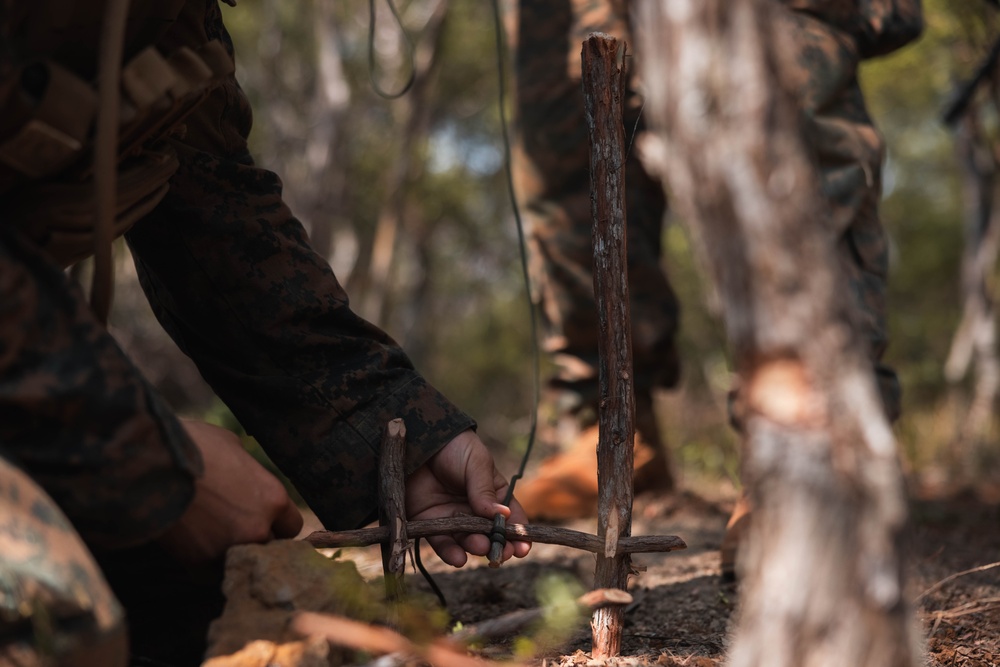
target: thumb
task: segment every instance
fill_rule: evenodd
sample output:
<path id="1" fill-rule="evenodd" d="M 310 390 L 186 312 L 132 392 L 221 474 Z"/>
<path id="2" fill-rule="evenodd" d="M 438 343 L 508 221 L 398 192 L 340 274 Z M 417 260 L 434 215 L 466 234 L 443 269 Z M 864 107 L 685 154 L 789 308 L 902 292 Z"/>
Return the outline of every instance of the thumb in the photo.
<path id="1" fill-rule="evenodd" d="M 292 500 L 289 497 L 286 502 L 279 511 L 272 524 L 272 531 L 278 539 L 284 538 L 288 539 L 293 538 L 300 532 L 304 524 L 304 520 L 302 515 Z"/>

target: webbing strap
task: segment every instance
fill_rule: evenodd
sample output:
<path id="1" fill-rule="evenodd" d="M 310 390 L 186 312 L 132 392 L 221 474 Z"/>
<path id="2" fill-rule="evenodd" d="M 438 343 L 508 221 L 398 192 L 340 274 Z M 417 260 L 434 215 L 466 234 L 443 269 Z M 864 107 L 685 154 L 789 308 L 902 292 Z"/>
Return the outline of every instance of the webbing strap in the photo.
<path id="1" fill-rule="evenodd" d="M 91 306 L 98 320 L 103 324 L 107 324 L 110 308 L 113 279 L 113 229 L 116 205 L 118 138 L 120 103 L 120 79 L 124 47 L 125 31 L 130 0 L 109 0 L 102 25 L 98 77 L 98 111 L 94 158 L 94 171 L 96 226 L 94 240 L 94 269 L 91 287 Z"/>

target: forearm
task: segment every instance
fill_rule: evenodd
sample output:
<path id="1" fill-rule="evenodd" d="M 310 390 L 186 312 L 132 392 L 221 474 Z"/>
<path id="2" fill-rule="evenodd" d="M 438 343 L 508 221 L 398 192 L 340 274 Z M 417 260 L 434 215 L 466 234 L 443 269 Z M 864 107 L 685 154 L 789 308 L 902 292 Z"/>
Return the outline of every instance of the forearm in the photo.
<path id="1" fill-rule="evenodd" d="M 137 224 L 128 235 L 143 285 L 163 325 L 198 366 L 213 388 L 289 477 L 328 527 L 353 527 L 368 519 L 375 506 L 375 462 L 383 428 L 391 418 L 404 418 L 408 433 L 407 469 L 414 470 L 454 436 L 475 424 L 418 375 L 401 349 L 386 334 L 352 313 L 345 293 L 325 261 L 310 249 L 302 228 L 281 201 L 278 177 L 241 159 L 214 156 L 182 146 L 182 166 L 172 182 L 172 191 L 151 216 Z"/>
<path id="2" fill-rule="evenodd" d="M 252 123 L 248 100 L 232 78 L 187 118 L 185 139 L 176 142 L 182 166 L 171 181 L 171 191 L 153 214 L 138 223 L 127 235 L 145 289 L 158 318 L 245 427 L 259 441 L 329 527 L 353 527 L 368 519 L 375 506 L 375 461 L 385 423 L 397 416 L 407 422 L 407 468 L 412 471 L 452 438 L 475 423 L 426 383 L 394 340 L 350 311 L 347 296 L 325 260 L 310 248 L 303 228 L 283 203 L 278 176 L 252 164 L 245 142 Z M 217 2 L 189 2 L 175 25 L 158 46 L 167 51 L 216 37 L 229 44 Z"/>

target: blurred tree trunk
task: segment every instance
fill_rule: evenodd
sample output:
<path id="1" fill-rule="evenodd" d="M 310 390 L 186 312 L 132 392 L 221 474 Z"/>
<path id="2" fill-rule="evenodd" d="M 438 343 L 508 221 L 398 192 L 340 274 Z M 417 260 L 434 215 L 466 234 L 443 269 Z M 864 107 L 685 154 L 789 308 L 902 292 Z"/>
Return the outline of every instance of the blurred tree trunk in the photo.
<path id="1" fill-rule="evenodd" d="M 1000 241 L 1000 214 L 995 199 L 997 163 L 992 142 L 983 130 L 981 122 L 982 103 L 971 105 L 958 122 L 955 133 L 956 151 L 961 171 L 965 218 L 962 266 L 962 287 L 963 309 L 962 319 L 954 335 L 945 367 L 945 377 L 954 387 L 965 378 L 974 363 L 975 385 L 972 400 L 967 413 L 962 418 L 954 453 L 967 479 L 975 478 L 975 453 L 977 443 L 989 438 L 1000 384 L 1000 362 L 997 355 L 996 311 L 991 283 Z"/>
<path id="2" fill-rule="evenodd" d="M 261 148 L 262 162 L 288 180 L 284 195 L 291 209 L 308 229 L 313 248 L 328 260 L 331 256 L 334 214 L 342 205 L 345 183 L 340 136 L 346 122 L 351 93 L 342 68 L 338 35 L 334 23 L 332 4 L 321 0 L 308 0 L 294 9 L 301 15 L 300 29 L 311 36 L 315 46 L 310 57 L 311 63 L 303 63 L 301 54 L 291 47 L 280 19 L 282 4 L 276 0 L 269 0 L 262 5 L 259 43 L 260 88 L 271 93 L 258 107 L 263 113 L 268 128 Z"/>
<path id="3" fill-rule="evenodd" d="M 342 126 L 350 100 L 350 91 L 344 75 L 331 3 L 327 0 L 313 0 L 314 14 L 313 26 L 316 43 L 316 80 L 311 107 L 311 134 L 305 154 L 307 167 L 312 177 L 308 197 L 307 212 L 312 245 L 319 254 L 328 259 L 332 256 L 333 223 L 333 209 L 342 201 L 346 177 L 341 161 L 335 159 L 341 150 L 340 133 L 338 129 Z"/>
<path id="4" fill-rule="evenodd" d="M 853 667 L 909 667 L 921 664 L 911 610 L 904 596 L 900 538 L 907 515 L 895 440 L 881 407 L 865 345 L 853 322 L 849 292 L 837 264 L 834 239 L 821 221 L 823 208 L 816 171 L 807 157 L 795 96 L 782 84 L 783 35 L 769 30 L 776 4 L 766 0 L 647 0 L 638 6 L 639 58 L 648 87 L 646 108 L 654 134 L 642 147 L 647 164 L 664 179 L 682 216 L 691 224 L 706 264 L 718 287 L 746 408 L 744 482 L 756 510 L 741 551 L 742 604 L 728 662 L 734 667 L 808 667 L 849 665 Z"/>
<path id="5" fill-rule="evenodd" d="M 386 178 L 384 189 L 386 193 L 385 203 L 379 214 L 372 250 L 368 282 L 357 312 L 370 321 L 381 324 L 384 320 L 398 235 L 407 215 L 410 185 L 418 179 L 423 164 L 416 147 L 425 138 L 431 120 L 429 110 L 435 75 L 440 63 L 441 43 L 448 6 L 447 0 L 437 0 L 416 44 L 413 62 L 414 78 L 412 87 L 403 98 L 404 127 L 399 142 L 398 156 L 391 166 Z M 426 267 L 418 267 L 418 273 L 425 273 Z"/>

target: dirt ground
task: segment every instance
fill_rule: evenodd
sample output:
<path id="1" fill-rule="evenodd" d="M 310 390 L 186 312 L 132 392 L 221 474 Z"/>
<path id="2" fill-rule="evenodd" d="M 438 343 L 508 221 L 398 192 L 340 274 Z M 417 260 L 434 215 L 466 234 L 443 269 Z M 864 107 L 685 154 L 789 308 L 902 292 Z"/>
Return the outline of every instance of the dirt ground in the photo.
<path id="1" fill-rule="evenodd" d="M 723 663 L 729 630 L 739 598 L 738 586 L 720 581 L 718 549 L 733 497 L 725 493 L 713 498 L 691 494 L 670 498 L 640 497 L 635 500 L 633 534 L 675 534 L 687 541 L 688 549 L 667 554 L 639 554 L 633 560 L 643 571 L 630 582 L 634 603 L 627 609 L 622 655 L 615 664 L 707 667 Z M 929 666 L 1000 667 L 1000 566 L 962 574 L 1000 561 L 1000 499 L 967 494 L 958 497 L 914 500 L 912 507 L 913 524 L 909 541 L 909 583 L 926 631 Z M 593 576 L 594 556 L 563 547 L 537 544 L 528 558 L 492 570 L 477 563 L 457 571 L 441 564 L 424 544 L 424 561 L 446 598 L 449 612 L 456 622 L 473 623 L 519 609 L 537 606 L 537 583 L 552 573 L 575 579 L 588 588 Z M 541 653 L 533 663 L 545 667 L 601 664 L 590 659 L 590 632 L 585 623 L 565 643 Z M 351 556 L 366 576 L 381 575 L 377 551 L 358 550 Z M 483 649 L 487 657 L 510 657 L 511 643 L 499 642 Z M 574 529 L 595 532 L 594 520 L 565 524 Z M 418 573 L 407 577 L 413 587 L 429 590 Z"/>

